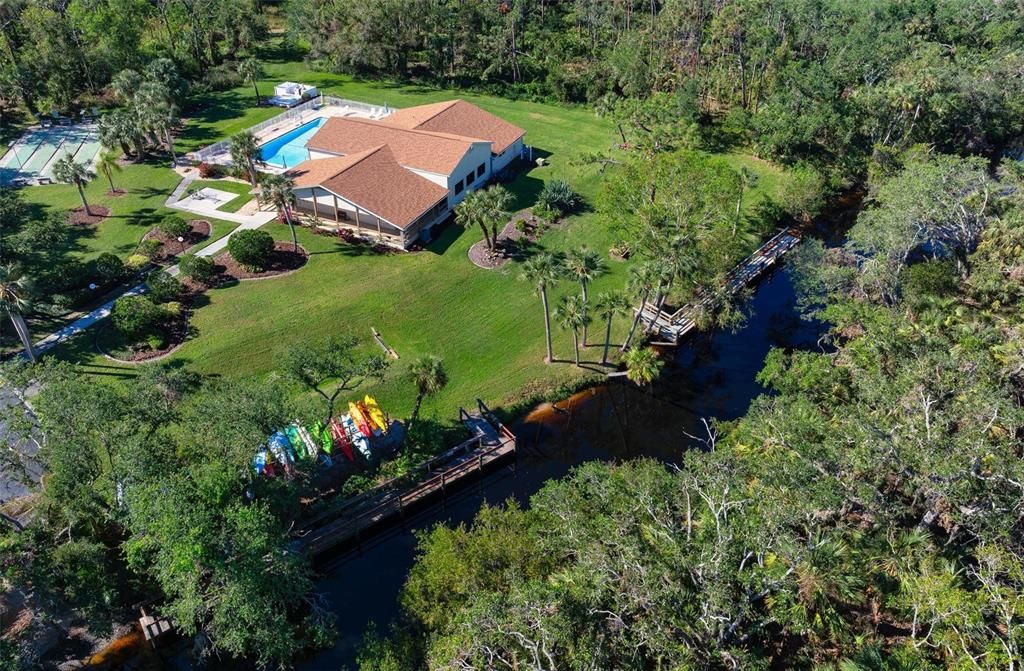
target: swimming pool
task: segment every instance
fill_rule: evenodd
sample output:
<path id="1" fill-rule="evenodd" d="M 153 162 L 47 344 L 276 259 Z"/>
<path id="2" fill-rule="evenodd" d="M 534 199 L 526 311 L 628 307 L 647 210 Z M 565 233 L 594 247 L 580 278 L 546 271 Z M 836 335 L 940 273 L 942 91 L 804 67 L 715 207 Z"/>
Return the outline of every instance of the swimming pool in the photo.
<path id="1" fill-rule="evenodd" d="M 309 154 L 305 146 L 309 140 L 325 122 L 327 118 L 318 118 L 294 129 L 260 146 L 260 157 L 266 163 L 273 166 L 283 168 L 290 168 L 308 159 Z"/>

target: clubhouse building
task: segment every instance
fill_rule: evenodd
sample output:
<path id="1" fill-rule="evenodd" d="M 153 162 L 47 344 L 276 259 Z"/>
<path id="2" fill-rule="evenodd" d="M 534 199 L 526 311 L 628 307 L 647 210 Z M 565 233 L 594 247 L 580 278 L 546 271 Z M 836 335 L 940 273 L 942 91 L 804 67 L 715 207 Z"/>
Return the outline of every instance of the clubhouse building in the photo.
<path id="1" fill-rule="evenodd" d="M 429 239 L 432 227 L 448 218 L 455 206 L 473 190 L 481 188 L 523 154 L 525 131 L 465 101 L 455 100 L 390 111 L 375 118 L 353 115 L 326 115 L 305 142 L 306 159 L 284 171 L 293 180 L 297 208 L 303 215 L 315 217 L 320 225 L 348 229 L 361 235 L 378 237 L 382 242 L 403 248 Z"/>

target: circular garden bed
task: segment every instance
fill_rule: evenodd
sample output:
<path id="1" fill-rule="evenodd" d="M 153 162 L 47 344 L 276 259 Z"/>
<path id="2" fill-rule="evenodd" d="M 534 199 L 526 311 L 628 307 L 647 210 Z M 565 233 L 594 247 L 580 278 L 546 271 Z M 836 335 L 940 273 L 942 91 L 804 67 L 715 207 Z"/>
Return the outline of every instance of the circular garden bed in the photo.
<path id="1" fill-rule="evenodd" d="M 84 207 L 73 208 L 68 215 L 68 223 L 72 225 L 81 226 L 91 226 L 99 223 L 110 216 L 110 209 L 106 207 L 97 205 L 90 205 L 90 213 L 87 213 Z"/>
<path id="2" fill-rule="evenodd" d="M 521 242 L 533 242 L 536 238 L 537 225 L 534 218 L 530 212 L 524 211 L 518 213 L 512 217 L 499 234 L 497 248 L 493 252 L 488 249 L 486 241 L 480 240 L 471 247 L 468 253 L 470 260 L 479 267 L 485 269 L 497 269 L 518 256 L 522 250 Z"/>
<path id="3" fill-rule="evenodd" d="M 189 334 L 189 318 L 188 297 L 183 297 L 181 314 L 177 317 L 164 322 L 159 329 L 163 340 L 158 346 L 147 339 L 140 341 L 124 334 L 108 322 L 101 325 L 96 334 L 96 346 L 100 353 L 109 358 L 122 363 L 139 364 L 161 358 L 170 354 L 185 343 Z"/>
<path id="4" fill-rule="evenodd" d="M 181 242 L 169 236 L 158 228 L 154 228 L 144 235 L 143 241 L 156 240 L 160 242 L 160 247 L 155 253 L 153 260 L 159 262 L 178 256 L 188 249 L 210 237 L 212 233 L 212 224 L 207 220 L 197 219 L 186 222 L 190 225 L 190 231 L 183 237 L 185 239 Z"/>
<path id="5" fill-rule="evenodd" d="M 251 270 L 238 263 L 229 252 L 225 252 L 214 258 L 218 274 L 225 279 L 245 280 L 262 279 L 288 274 L 297 270 L 304 266 L 308 260 L 309 253 L 300 245 L 297 252 L 290 241 L 277 241 L 274 245 L 274 249 L 268 265 L 262 270 Z"/>

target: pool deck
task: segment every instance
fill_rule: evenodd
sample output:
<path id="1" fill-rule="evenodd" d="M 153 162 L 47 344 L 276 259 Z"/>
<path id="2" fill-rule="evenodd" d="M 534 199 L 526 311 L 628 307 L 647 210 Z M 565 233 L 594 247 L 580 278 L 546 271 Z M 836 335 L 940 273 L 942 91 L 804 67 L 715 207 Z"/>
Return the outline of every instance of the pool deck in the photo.
<path id="1" fill-rule="evenodd" d="M 326 104 L 326 105 L 294 114 L 286 113 L 281 114 L 279 122 L 272 124 L 267 127 L 252 131 L 258 145 L 262 145 L 273 140 L 278 137 L 318 118 L 343 117 L 352 117 L 366 119 L 378 119 L 380 115 L 371 114 L 364 110 L 346 105 Z M 228 148 L 224 142 L 225 146 L 220 150 L 203 156 L 202 160 L 208 163 L 220 165 L 228 165 L 232 162 Z M 260 169 L 266 172 L 277 173 L 284 172 L 285 169 L 268 164 L 260 164 Z"/>

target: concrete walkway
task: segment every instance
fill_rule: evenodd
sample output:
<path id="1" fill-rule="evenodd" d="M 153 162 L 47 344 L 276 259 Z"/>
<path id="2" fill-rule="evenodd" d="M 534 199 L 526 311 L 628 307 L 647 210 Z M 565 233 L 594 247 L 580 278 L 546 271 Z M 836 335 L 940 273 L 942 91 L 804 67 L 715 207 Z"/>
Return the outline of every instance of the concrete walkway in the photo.
<path id="1" fill-rule="evenodd" d="M 35 344 L 36 354 L 42 354 L 64 341 L 79 334 L 110 315 L 114 302 L 120 297 L 143 294 L 146 290 L 145 284 L 139 284 L 124 291 L 99 307 L 39 341 Z M 256 229 L 271 221 L 276 217 L 276 213 L 271 211 L 260 211 L 252 215 L 245 215 L 217 212 L 215 218 L 240 224 L 234 230 L 198 251 L 195 255 L 209 257 L 217 254 L 226 248 L 230 236 L 239 231 Z M 199 215 L 204 218 L 212 216 L 206 212 L 199 212 L 182 207 L 178 203 L 187 191 L 189 185 L 197 178 L 198 173 L 186 175 L 165 202 L 165 206 Z M 174 265 L 163 269 L 174 277 L 180 272 L 178 266 Z"/>

